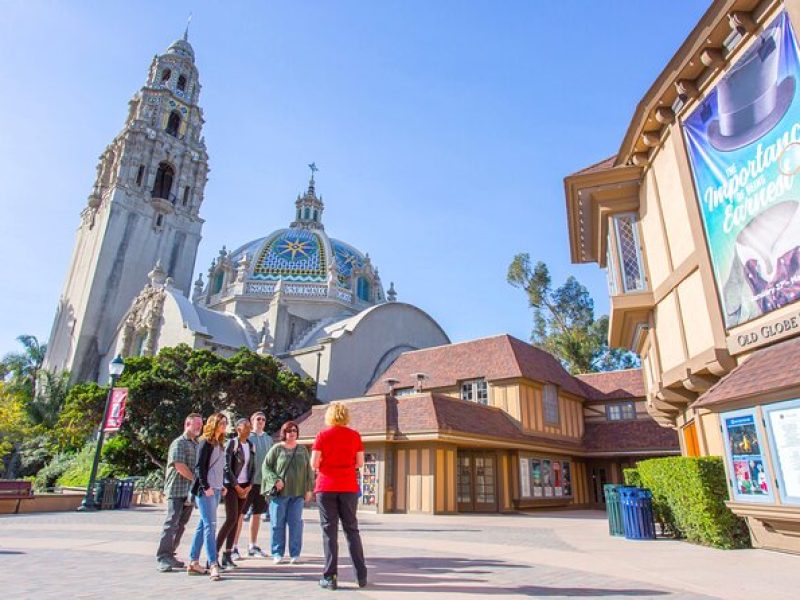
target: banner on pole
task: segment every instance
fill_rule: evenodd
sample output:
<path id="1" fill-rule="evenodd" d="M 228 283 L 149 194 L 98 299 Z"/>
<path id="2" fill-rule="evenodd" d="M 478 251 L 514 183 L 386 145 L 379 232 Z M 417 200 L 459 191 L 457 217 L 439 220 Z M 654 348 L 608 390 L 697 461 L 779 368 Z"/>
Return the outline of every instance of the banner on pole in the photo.
<path id="1" fill-rule="evenodd" d="M 103 429 L 106 433 L 119 431 L 124 419 L 128 392 L 128 388 L 113 388 L 111 395 L 110 404 Z"/>

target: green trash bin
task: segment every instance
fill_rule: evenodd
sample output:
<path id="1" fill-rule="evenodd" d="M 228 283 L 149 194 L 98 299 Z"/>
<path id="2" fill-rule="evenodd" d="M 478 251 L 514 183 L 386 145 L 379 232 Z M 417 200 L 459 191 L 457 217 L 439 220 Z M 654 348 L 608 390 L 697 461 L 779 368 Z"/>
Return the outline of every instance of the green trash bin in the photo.
<path id="1" fill-rule="evenodd" d="M 604 484 L 604 490 L 610 535 L 615 536 L 625 536 L 619 489 L 625 487 L 618 484 Z"/>

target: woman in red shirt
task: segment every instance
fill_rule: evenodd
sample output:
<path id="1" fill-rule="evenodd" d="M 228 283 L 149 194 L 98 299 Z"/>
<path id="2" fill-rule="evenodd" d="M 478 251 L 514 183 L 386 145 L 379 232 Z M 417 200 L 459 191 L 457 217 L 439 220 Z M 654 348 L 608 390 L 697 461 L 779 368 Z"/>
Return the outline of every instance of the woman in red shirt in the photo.
<path id="1" fill-rule="evenodd" d="M 340 518 L 348 544 L 349 552 L 356 572 L 359 588 L 367 586 L 367 573 L 357 519 L 358 486 L 356 471 L 364 465 L 364 447 L 359 433 L 347 426 L 349 422 L 349 410 L 342 402 L 330 403 L 325 415 L 326 428 L 319 432 L 312 447 L 311 466 L 318 471 L 315 488 L 317 503 L 319 507 L 325 557 L 324 577 L 318 582 L 321 587 L 333 590 L 337 589 L 338 537 L 338 525 Z"/>

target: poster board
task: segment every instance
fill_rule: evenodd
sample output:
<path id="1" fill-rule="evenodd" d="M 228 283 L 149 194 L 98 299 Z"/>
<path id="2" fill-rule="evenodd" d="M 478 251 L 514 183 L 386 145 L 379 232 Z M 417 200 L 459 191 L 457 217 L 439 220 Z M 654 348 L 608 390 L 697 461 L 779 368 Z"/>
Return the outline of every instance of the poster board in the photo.
<path id="1" fill-rule="evenodd" d="M 728 471 L 729 483 L 733 499 L 737 501 L 762 503 L 774 501 L 773 482 L 764 455 L 764 438 L 760 430 L 757 413 L 754 407 L 720 414 Z"/>
<path id="2" fill-rule="evenodd" d="M 787 504 L 800 504 L 800 399 L 794 399 L 763 406 L 764 419 L 766 424 L 774 468 L 775 468 L 781 502 Z"/>

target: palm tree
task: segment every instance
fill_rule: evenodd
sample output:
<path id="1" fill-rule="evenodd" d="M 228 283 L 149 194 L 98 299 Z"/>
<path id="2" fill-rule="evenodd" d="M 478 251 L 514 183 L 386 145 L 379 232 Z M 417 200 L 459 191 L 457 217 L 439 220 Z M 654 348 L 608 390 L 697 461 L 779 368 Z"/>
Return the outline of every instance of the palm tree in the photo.
<path id="1" fill-rule="evenodd" d="M 35 395 L 37 379 L 44 360 L 46 349 L 46 344 L 40 344 L 37 338 L 32 335 L 21 335 L 16 338 L 24 346 L 24 351 L 8 353 L 2 360 L 2 366 L 0 370 L 4 378 L 9 380 L 9 385 L 26 394 L 29 399 L 33 399 Z"/>

